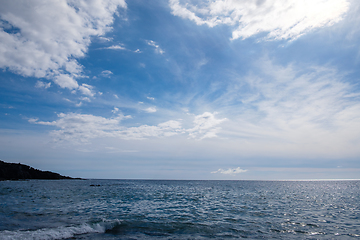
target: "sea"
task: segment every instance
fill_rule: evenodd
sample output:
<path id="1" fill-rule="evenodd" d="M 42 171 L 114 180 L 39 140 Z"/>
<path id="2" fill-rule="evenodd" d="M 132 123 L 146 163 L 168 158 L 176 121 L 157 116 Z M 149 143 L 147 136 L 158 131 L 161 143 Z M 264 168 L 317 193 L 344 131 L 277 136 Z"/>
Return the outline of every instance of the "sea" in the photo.
<path id="1" fill-rule="evenodd" d="M 193 181 L 161 180 L 30 180 L 26 181 L 0 181 L 0 240 L 39 239 L 43 240 L 52 239 L 176 239 L 346 239 L 360 239 L 360 181 Z"/>

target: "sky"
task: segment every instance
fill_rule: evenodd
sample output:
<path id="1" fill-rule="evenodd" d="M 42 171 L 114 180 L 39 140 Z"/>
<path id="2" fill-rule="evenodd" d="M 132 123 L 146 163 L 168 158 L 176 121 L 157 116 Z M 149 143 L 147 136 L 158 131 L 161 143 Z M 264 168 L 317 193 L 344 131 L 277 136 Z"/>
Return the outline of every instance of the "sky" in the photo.
<path id="1" fill-rule="evenodd" d="M 360 179 L 360 2 L 356 0 L 213 0 L 206 1 L 188 0 L 56 0 L 0 0 L 0 159 L 9 162 L 23 163 L 42 170 L 49 170 L 73 177 L 111 179 L 277 180 L 294 179 Z"/>

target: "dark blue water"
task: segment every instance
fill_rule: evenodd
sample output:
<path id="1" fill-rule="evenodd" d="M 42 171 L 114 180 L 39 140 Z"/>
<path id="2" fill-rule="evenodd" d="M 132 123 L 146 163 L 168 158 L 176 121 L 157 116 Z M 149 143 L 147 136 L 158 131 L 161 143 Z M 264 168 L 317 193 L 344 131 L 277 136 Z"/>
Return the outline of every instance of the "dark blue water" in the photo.
<path id="1" fill-rule="evenodd" d="M 360 181 L 173 181 L 131 180 L 32 180 L 30 181 L 8 181 L 0 182 L 0 239 L 235 239 L 239 238 L 258 239 L 360 239 Z"/>

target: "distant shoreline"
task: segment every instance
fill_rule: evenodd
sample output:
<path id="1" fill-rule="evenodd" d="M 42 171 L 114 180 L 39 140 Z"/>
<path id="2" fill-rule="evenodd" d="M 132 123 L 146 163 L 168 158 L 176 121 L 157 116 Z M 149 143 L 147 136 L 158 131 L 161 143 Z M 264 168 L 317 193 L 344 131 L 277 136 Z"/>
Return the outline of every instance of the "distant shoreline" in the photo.
<path id="1" fill-rule="evenodd" d="M 27 165 L 26 165 L 19 163 L 8 163 L 0 160 L 0 181 L 11 180 L 20 180 L 37 179 L 50 180 L 71 179 L 82 179 L 80 178 L 74 178 L 67 176 L 63 176 L 57 173 L 56 173 L 49 171 L 44 171 L 36 169 Z"/>

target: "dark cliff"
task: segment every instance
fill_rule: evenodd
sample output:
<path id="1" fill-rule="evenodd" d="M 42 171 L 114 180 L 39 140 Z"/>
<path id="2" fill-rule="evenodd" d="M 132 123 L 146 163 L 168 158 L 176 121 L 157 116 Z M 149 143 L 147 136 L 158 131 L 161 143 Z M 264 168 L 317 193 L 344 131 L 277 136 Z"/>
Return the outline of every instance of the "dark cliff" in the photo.
<path id="1" fill-rule="evenodd" d="M 65 176 L 60 175 L 60 174 L 48 171 L 42 171 L 23 164 L 17 163 L 7 163 L 0 160 L 0 180 L 11 180 L 32 179 L 73 179 L 73 178 Z"/>

